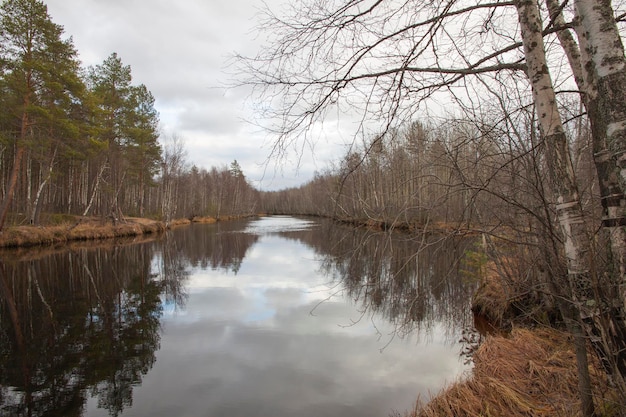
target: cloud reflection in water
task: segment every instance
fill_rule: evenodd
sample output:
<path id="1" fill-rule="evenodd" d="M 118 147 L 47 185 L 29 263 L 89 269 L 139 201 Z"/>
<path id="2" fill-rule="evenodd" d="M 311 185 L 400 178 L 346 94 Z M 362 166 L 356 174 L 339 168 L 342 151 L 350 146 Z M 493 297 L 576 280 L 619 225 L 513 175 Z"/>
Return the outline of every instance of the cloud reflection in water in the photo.
<path id="1" fill-rule="evenodd" d="M 163 332 L 155 366 L 134 391 L 133 406 L 127 413 L 133 416 L 331 416 L 387 416 L 394 409 L 402 411 L 411 408 L 419 394 L 426 396 L 457 375 L 463 368 L 458 346 L 450 344 L 441 325 L 435 324 L 427 340 L 415 337 L 393 338 L 393 328 L 380 317 L 365 315 L 321 272 L 317 254 L 304 243 L 277 235 L 281 225 L 252 224 L 246 230 L 262 233 L 260 238 L 247 252 L 236 274 L 229 270 L 194 267 L 188 279 L 188 299 L 183 310 L 166 309 L 162 322 Z M 107 415 L 90 400 L 87 415 Z"/>

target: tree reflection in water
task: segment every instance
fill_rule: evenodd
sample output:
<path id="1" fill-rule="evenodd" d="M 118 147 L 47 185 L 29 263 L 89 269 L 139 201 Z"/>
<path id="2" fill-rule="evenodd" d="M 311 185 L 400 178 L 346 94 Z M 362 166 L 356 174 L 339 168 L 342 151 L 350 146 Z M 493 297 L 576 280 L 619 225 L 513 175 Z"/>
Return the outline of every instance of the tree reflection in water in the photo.
<path id="1" fill-rule="evenodd" d="M 393 324 L 397 334 L 402 335 L 413 332 L 419 335 L 427 335 L 434 323 L 445 324 L 441 330 L 447 331 L 450 338 L 454 338 L 464 329 L 471 327 L 472 319 L 469 313 L 471 296 L 476 288 L 476 284 L 461 272 L 463 256 L 474 240 L 440 235 L 419 236 L 338 225 L 332 222 L 321 222 L 321 227 L 307 231 L 283 233 L 283 237 L 301 240 L 314 248 L 320 257 L 323 272 L 339 284 L 338 291 L 345 291 L 354 302 L 360 305 L 362 317 L 376 312 Z"/>
<path id="2" fill-rule="evenodd" d="M 35 416 L 52 415 L 81 416 L 88 392 L 97 397 L 99 405 L 115 416 L 132 403 L 132 389 L 153 366 L 160 339 L 159 322 L 162 311 L 161 293 L 167 288 L 172 291 L 172 277 L 165 281 L 151 272 L 152 244 L 137 244 L 79 248 L 69 251 L 4 252 L 0 266 L 0 334 L 2 350 L 0 360 L 0 415 Z M 174 290 L 179 292 L 181 285 L 176 283 Z"/>
<path id="3" fill-rule="evenodd" d="M 82 416 L 87 395 L 96 396 L 99 407 L 107 409 L 110 415 L 116 416 L 132 404 L 133 389 L 153 366 L 160 341 L 160 321 L 164 304 L 181 308 L 186 301 L 185 284 L 190 268 L 196 266 L 228 269 L 236 272 L 249 248 L 259 239 L 257 235 L 241 233 L 221 233 L 243 230 L 245 223 L 234 222 L 216 226 L 211 234 L 204 228 L 189 228 L 184 234 L 172 233 L 163 240 L 134 244 L 115 243 L 101 246 L 90 244 L 72 245 L 72 249 L 38 249 L 3 251 L 0 255 L 0 383 L 0 415 L 23 416 Z"/>
<path id="4" fill-rule="evenodd" d="M 160 344 L 160 321 L 164 308 L 182 308 L 187 300 L 186 283 L 191 269 L 225 269 L 236 274 L 250 248 L 260 239 L 260 234 L 246 229 L 247 222 L 228 222 L 210 226 L 199 225 L 172 231 L 163 239 L 141 243 L 105 245 L 82 244 L 69 249 L 54 249 L 0 252 L 0 415 L 23 416 L 79 416 L 83 414 L 88 396 L 96 397 L 98 405 L 115 417 L 132 405 L 133 390 L 154 365 Z M 404 334 L 416 328 L 427 333 L 434 322 L 443 323 L 452 336 L 469 324 L 468 305 L 474 285 L 463 280 L 458 261 L 466 248 L 465 241 L 425 239 L 420 245 L 408 236 L 344 227 L 328 221 L 318 221 L 315 227 L 273 232 L 285 238 L 299 241 L 311 247 L 320 258 L 321 269 L 335 282 L 337 290 L 347 293 L 361 308 L 362 314 L 379 313 L 393 324 L 397 333 Z"/>

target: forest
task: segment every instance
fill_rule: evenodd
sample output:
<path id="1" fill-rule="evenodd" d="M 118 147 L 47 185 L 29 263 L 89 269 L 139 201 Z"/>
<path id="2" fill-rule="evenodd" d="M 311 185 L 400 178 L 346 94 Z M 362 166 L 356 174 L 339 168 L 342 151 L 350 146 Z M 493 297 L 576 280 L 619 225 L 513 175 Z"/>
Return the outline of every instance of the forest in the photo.
<path id="1" fill-rule="evenodd" d="M 509 307 L 483 312 L 496 322 L 520 311 L 530 322 L 560 326 L 572 336 L 578 364 L 583 416 L 595 415 L 588 371 L 588 355 L 597 355 L 617 391 L 626 399 L 626 156 L 626 63 L 622 39 L 624 15 L 621 2 L 581 0 L 448 1 L 430 2 L 302 1 L 287 8 L 281 16 L 267 9 L 258 30 L 268 34 L 268 45 L 254 57 L 238 57 L 242 79 L 236 84 L 254 88 L 254 98 L 276 103 L 259 116 L 277 136 L 275 149 L 280 150 L 295 142 L 315 142 L 314 127 L 332 112 L 350 112 L 359 120 L 349 151 L 301 187 L 271 192 L 257 191 L 247 180 L 236 160 L 208 169 L 187 163 L 183 138 L 161 138 L 155 100 L 146 85 L 133 83 L 130 69 L 114 51 L 102 64 L 83 69 L 71 39 L 52 21 L 43 2 L 36 0 L 5 0 L 0 13 L 0 231 L 5 224 L 40 224 L 43 217 L 74 215 L 121 219 L 125 216 L 150 217 L 168 222 L 177 218 L 273 213 L 314 215 L 390 229 L 475 235 L 482 242 L 481 251 L 496 273 L 495 280 Z M 424 110 L 431 101 L 444 104 L 437 115 Z"/>
<path id="2" fill-rule="evenodd" d="M 12 224 L 40 224 L 43 216 L 63 219 L 62 215 L 96 216 L 119 220 L 126 216 L 150 217 L 167 221 L 177 217 L 191 217 L 196 215 L 247 214 L 257 210 L 258 193 L 249 185 L 237 161 L 226 161 L 223 167 L 201 168 L 190 166 L 186 160 L 181 140 L 160 138 L 159 117 L 154 98 L 147 86 L 133 80 L 131 68 L 114 51 L 101 64 L 87 68 L 82 67 L 71 37 L 66 36 L 62 27 L 54 23 L 43 2 L 31 0 L 4 1 L 0 13 L 0 109 L 0 230 L 7 220 Z"/>

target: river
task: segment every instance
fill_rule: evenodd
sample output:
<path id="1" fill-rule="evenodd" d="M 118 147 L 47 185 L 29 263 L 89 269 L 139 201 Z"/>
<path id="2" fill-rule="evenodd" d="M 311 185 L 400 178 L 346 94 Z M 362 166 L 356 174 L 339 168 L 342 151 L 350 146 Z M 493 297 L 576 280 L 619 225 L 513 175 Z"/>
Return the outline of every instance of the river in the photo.
<path id="1" fill-rule="evenodd" d="M 475 287 L 460 261 L 470 242 L 433 236 L 418 237 L 353 228 L 326 221 L 280 216 L 179 227 L 158 238 L 75 244 L 64 247 L 0 252 L 0 416 L 205 416 L 210 417 L 290 416 L 387 416 L 413 408 L 417 397 L 427 398 L 468 369 L 460 340 L 472 324 L 469 302 Z"/>

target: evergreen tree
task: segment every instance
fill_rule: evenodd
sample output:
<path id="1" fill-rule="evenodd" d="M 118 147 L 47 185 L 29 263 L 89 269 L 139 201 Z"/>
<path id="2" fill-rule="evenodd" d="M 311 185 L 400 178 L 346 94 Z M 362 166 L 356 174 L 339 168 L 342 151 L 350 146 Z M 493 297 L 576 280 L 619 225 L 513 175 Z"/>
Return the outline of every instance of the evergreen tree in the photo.
<path id="1" fill-rule="evenodd" d="M 43 2 L 36 0 L 6 0 L 0 8 L 0 57 L 2 81 L 3 103 L 6 113 L 3 125 L 3 139 L 14 151 L 11 171 L 0 212 L 0 231 L 3 227 L 15 195 L 25 155 L 28 150 L 35 149 L 48 166 L 48 173 L 52 167 L 60 138 L 76 137 L 77 126 L 72 122 L 73 111 L 83 88 L 78 74 L 79 66 L 76 53 L 71 39 L 62 39 L 63 27 L 53 23 Z"/>
<path id="2" fill-rule="evenodd" d="M 152 180 L 158 171 L 161 158 L 161 150 L 158 140 L 158 113 L 154 107 L 155 98 L 144 84 L 132 88 L 130 99 L 132 105 L 131 122 L 128 131 L 128 141 L 125 155 L 128 159 L 132 181 L 136 183 L 135 192 L 130 194 L 135 196 L 134 200 L 138 202 L 138 215 L 143 216 L 144 212 L 146 185 L 154 185 Z"/>
<path id="3" fill-rule="evenodd" d="M 133 86 L 130 66 L 124 65 L 115 52 L 102 63 L 91 70 L 90 79 L 92 90 L 97 99 L 100 113 L 98 123 L 102 126 L 100 137 L 107 145 L 107 152 L 104 153 L 102 162 L 108 169 L 106 183 L 110 185 L 104 191 L 106 195 L 104 202 L 106 206 L 100 208 L 102 212 L 110 214 L 117 218 L 122 214 L 126 197 L 133 203 L 139 201 L 138 214 L 143 214 L 143 200 L 145 192 L 144 186 L 149 182 L 156 171 L 161 157 L 161 151 L 157 142 L 158 134 L 158 114 L 154 107 L 154 98 L 144 85 Z M 138 184 L 134 193 L 132 183 Z"/>

